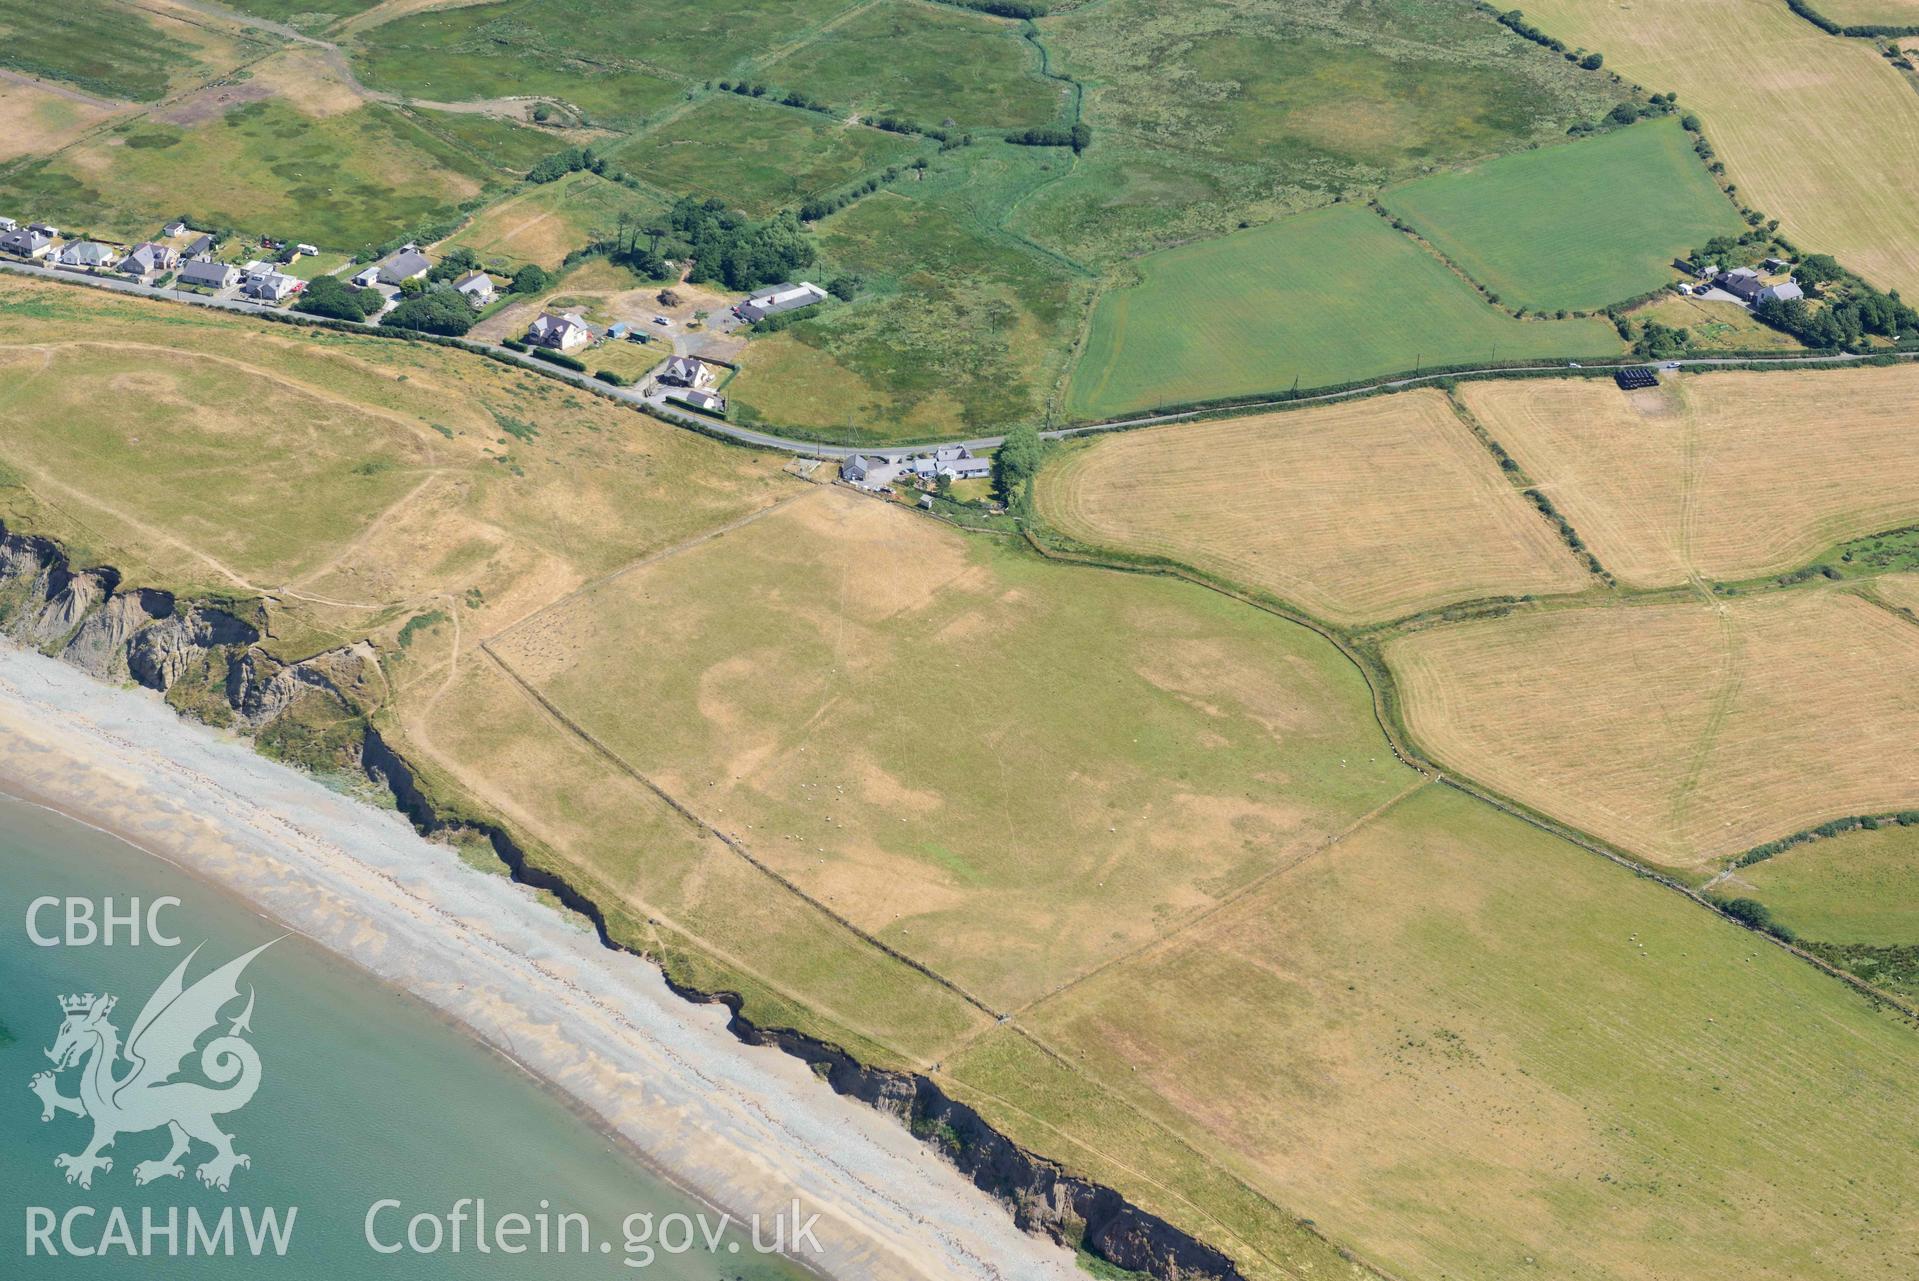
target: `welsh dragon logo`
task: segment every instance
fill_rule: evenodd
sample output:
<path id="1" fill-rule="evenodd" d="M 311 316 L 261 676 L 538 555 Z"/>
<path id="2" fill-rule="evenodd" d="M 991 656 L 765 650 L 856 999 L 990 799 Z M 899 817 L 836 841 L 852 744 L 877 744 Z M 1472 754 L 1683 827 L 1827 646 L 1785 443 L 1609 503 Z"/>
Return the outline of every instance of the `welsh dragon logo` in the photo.
<path id="1" fill-rule="evenodd" d="M 121 1135 L 166 1127 L 172 1144 L 164 1157 L 135 1164 L 135 1184 L 184 1175 L 182 1162 L 196 1140 L 213 1148 L 213 1156 L 196 1168 L 201 1183 L 226 1191 L 236 1168 L 250 1166 L 250 1157 L 237 1152 L 214 1118 L 240 1110 L 253 1098 L 262 1077 L 259 1054 L 247 1040 L 255 997 L 249 987 L 245 1009 L 199 1051 L 199 1070 L 212 1085 L 174 1079 L 203 1036 L 218 1026 L 222 1009 L 239 997 L 238 979 L 269 942 L 186 986 L 183 979 L 199 948 L 182 961 L 146 1001 L 122 1047 L 119 1031 L 109 1019 L 118 999 L 109 994 L 62 997 L 64 1020 L 48 1056 L 55 1068 L 35 1075 L 29 1085 L 43 1103 L 42 1122 L 61 1112 L 92 1119 L 95 1132 L 83 1151 L 54 1158 L 69 1182 L 90 1189 L 95 1172 L 111 1172 L 113 1160 L 101 1154 Z M 69 1097 L 59 1093 L 58 1074 L 80 1067 L 79 1096 Z"/>

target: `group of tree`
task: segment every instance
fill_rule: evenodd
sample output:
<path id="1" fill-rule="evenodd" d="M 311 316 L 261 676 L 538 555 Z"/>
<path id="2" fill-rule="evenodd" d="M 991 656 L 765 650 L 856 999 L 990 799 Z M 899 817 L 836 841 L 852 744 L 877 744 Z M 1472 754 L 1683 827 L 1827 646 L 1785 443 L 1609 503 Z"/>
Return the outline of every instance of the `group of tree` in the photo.
<path id="1" fill-rule="evenodd" d="M 1689 329 L 1682 327 L 1671 327 L 1655 321 L 1646 321 L 1640 328 L 1633 346 L 1633 354 L 1641 359 L 1656 360 L 1670 359 L 1683 355 L 1691 347 L 1691 337 Z"/>
<path id="2" fill-rule="evenodd" d="M 1883 293 L 1861 281 L 1851 281 L 1847 298 L 1830 300 L 1816 308 L 1803 299 L 1760 302 L 1753 310 L 1757 320 L 1790 334 L 1809 347 L 1859 349 L 1868 336 L 1899 337 L 1912 335 L 1919 330 L 1919 314 L 1896 295 Z"/>
<path id="3" fill-rule="evenodd" d="M 553 182 L 571 173 L 585 171 L 629 187 L 638 187 L 640 181 L 589 147 L 571 147 L 549 155 L 534 164 L 527 174 L 527 181 L 540 184 Z"/>
<path id="4" fill-rule="evenodd" d="M 834 113 L 832 107 L 799 90 L 789 90 L 783 93 L 772 87 L 758 83 L 719 81 L 716 87 L 723 92 L 728 92 L 745 97 L 770 99 L 789 107 L 830 115 Z"/>
<path id="5" fill-rule="evenodd" d="M 949 0 L 962 7 L 1002 17 L 1029 20 L 1045 16 L 1049 11 L 1048 5 L 1037 0 Z"/>
<path id="6" fill-rule="evenodd" d="M 996 497 L 1016 512 L 1024 513 L 1031 508 L 1031 481 L 1037 475 L 1045 455 L 1045 443 L 1034 426 L 1022 423 L 1009 429 L 993 460 L 993 489 Z"/>
<path id="7" fill-rule="evenodd" d="M 466 297 L 448 286 L 441 285 L 407 298 L 386 315 L 380 322 L 383 327 L 450 336 L 463 336 L 472 326 L 474 318 L 473 310 Z"/>
<path id="8" fill-rule="evenodd" d="M 384 299 L 376 290 L 352 288 L 336 276 L 322 275 L 312 280 L 294 302 L 294 309 L 306 314 L 338 320 L 361 321 L 384 305 Z"/>
<path id="9" fill-rule="evenodd" d="M 816 252 L 795 213 L 786 212 L 758 221 L 714 198 L 687 197 L 680 198 L 661 221 L 648 222 L 621 215 L 614 233 L 575 253 L 602 253 L 648 279 L 665 281 L 674 278 L 668 260 L 691 260 L 691 283 L 721 282 L 730 289 L 748 290 L 789 280 L 815 261 Z"/>
<path id="10" fill-rule="evenodd" d="M 1066 129 L 1054 127 L 1034 128 L 1008 133 L 1005 141 L 1017 145 L 1047 147 L 1071 147 L 1075 153 L 1083 152 L 1090 143 L 1091 137 L 1090 127 L 1083 122 L 1079 122 Z"/>

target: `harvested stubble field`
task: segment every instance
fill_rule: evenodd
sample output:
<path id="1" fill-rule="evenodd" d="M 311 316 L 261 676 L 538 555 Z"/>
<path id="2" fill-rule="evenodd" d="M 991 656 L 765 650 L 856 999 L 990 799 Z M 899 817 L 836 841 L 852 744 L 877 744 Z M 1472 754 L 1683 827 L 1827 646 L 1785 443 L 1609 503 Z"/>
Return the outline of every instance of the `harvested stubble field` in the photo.
<path id="1" fill-rule="evenodd" d="M 1669 376 L 1661 388 L 1624 395 L 1608 383 L 1580 380 L 1462 384 L 1459 395 L 1492 436 L 1506 448 L 1572 524 L 1603 565 L 1631 584 L 1668 586 L 1696 576 L 1711 580 L 1736 580 L 1798 568 L 1843 539 L 1911 523 L 1919 514 L 1919 453 L 1912 445 L 1912 425 L 1919 416 L 1919 368 L 1893 367 L 1823 371 L 1738 372 Z"/>
<path id="2" fill-rule="evenodd" d="M 1661 865 L 1694 872 L 1760 843 L 1839 817 L 1919 806 L 1919 627 L 1852 595 L 1821 588 L 1712 602 L 1560 609 L 1416 631 L 1386 645 L 1413 736 L 1434 759 L 1515 799 Z"/>
<path id="3" fill-rule="evenodd" d="M 1749 895 L 1763 901 L 1784 924 L 1806 938 L 1824 943 L 1886 947 L 1919 945 L 1919 827 L 1887 825 L 1874 830 L 1857 830 L 1799 845 L 1739 871 L 1716 891 L 1728 895 Z"/>
<path id="4" fill-rule="evenodd" d="M 638 770 L 737 835 L 762 858 L 866 929 L 1003 1009 L 1031 999 L 1232 892 L 1274 861 L 1305 851 L 1405 787 L 1412 777 L 1379 742 L 1361 674 L 1332 646 L 1311 633 L 1186 583 L 1060 567 L 840 489 L 821 489 L 744 528 L 608 583 L 492 643 L 500 658 Z"/>
<path id="5" fill-rule="evenodd" d="M 1440 261 L 1367 209 L 1349 205 L 1306 213 L 1253 229 L 1152 254 L 1137 263 L 1138 283 L 1110 289 L 1101 296 L 1067 396 L 1067 411 L 1080 418 L 1095 418 L 1234 395 L 1284 394 L 1296 379 L 1303 390 L 1415 369 L 1553 356 L 1600 357 L 1620 349 L 1614 326 L 1600 319 L 1518 320 L 1492 307 Z"/>
<path id="6" fill-rule="evenodd" d="M 1869 41 L 1833 38 L 1796 15 L 1780 0 L 1539 0 L 1526 6 L 1526 19 L 1564 41 L 1604 52 L 1607 66 L 1653 90 L 1678 91 L 1682 108 L 1697 113 L 1744 202 L 1783 222 L 1785 232 L 1808 251 L 1825 251 L 1884 288 L 1919 293 L 1919 94 Z"/>
<path id="7" fill-rule="evenodd" d="M 1419 391 L 1321 408 L 1124 433 L 1067 453 L 1043 473 L 1035 496 L 1047 522 L 1078 540 L 1127 552 L 1165 556 L 1215 575 L 1273 593 L 1320 617 L 1342 624 L 1377 622 L 1473 597 L 1579 591 L 1590 579 L 1554 530 L 1510 483 L 1440 391 Z"/>
<path id="8" fill-rule="evenodd" d="M 1309 1217 L 1323 1231 L 1399 1277 L 1560 1278 L 1748 1277 L 1768 1281 L 1891 1281 L 1908 1276 L 1919 1233 L 1907 1208 L 1919 1114 L 1909 1082 L 1919 1062 L 1911 1029 L 1795 959 L 1647 882 L 1443 787 L 1431 785 L 1217 915 L 1024 1014 L 945 1065 L 957 1091 L 1025 1143 L 1068 1152 L 1154 1206 L 1195 1185 L 1235 1233 L 1242 1262 L 1287 1258 L 1267 1200 Z M 1190 1171 L 1197 1151 L 1219 1161 L 1211 1186 Z"/>
<path id="9" fill-rule="evenodd" d="M 1433 175 L 1383 193 L 1381 202 L 1509 306 L 1538 310 L 1592 310 L 1660 288 L 1673 276 L 1671 260 L 1718 235 L 1743 233 L 1745 226 L 1691 148 L 1691 136 L 1670 116 L 1583 140 L 1500 157 L 1472 168 Z"/>

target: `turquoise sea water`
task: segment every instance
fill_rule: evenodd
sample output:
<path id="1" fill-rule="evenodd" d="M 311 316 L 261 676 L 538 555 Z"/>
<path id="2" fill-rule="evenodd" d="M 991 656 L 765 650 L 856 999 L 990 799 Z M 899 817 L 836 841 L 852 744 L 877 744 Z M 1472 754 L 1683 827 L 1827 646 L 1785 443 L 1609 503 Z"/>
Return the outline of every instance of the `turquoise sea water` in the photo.
<path id="1" fill-rule="evenodd" d="M 217 1119 L 251 1161 L 224 1192 L 200 1186 L 193 1170 L 210 1152 L 196 1144 L 183 1177 L 135 1186 L 133 1166 L 166 1153 L 165 1130 L 123 1134 L 108 1152 L 115 1164 L 87 1190 L 68 1184 L 54 1156 L 82 1150 L 92 1123 L 63 1112 L 45 1124 L 30 1086 L 59 1030 L 65 993 L 112 992 L 120 1001 L 111 1018 L 124 1036 L 152 991 L 197 943 L 206 944 L 188 973 L 189 982 L 281 933 L 242 904 L 156 859 L 56 815 L 0 797 L 0 1025 L 8 1039 L 0 1040 L 0 1277 L 229 1278 L 668 1278 L 672 1281 L 794 1281 L 808 1274 L 788 1260 L 756 1253 L 749 1234 L 733 1227 L 709 1249 L 719 1218 L 644 1168 L 512 1065 L 444 1024 L 430 1010 L 297 937 L 279 941 L 253 961 L 219 1030 L 240 1010 L 249 986 L 257 993 L 250 1038 L 263 1064 L 260 1090 L 245 1108 Z M 38 897 L 151 901 L 169 894 L 183 901 L 161 919 L 183 946 L 37 947 L 27 935 L 27 906 Z M 446 1217 L 460 1198 L 484 1199 L 489 1221 L 515 1211 L 527 1215 L 533 1243 L 545 1199 L 550 1244 L 561 1212 L 584 1214 L 592 1235 L 583 1253 L 572 1227 L 566 1252 L 477 1253 L 469 1211 L 461 1251 L 453 1254 Z M 416 1212 L 439 1216 L 440 1251 L 380 1255 L 366 1241 L 367 1210 L 382 1199 L 401 1202 L 374 1221 L 382 1244 L 401 1243 Z M 245 1250 L 242 1210 L 297 1209 L 285 1256 L 254 1257 Z M 185 1256 L 189 1206 L 211 1227 L 230 1208 L 237 1251 L 233 1257 Z M 146 1211 L 158 1226 L 178 1212 L 178 1254 L 156 1233 L 143 1257 L 130 1257 L 109 1229 L 117 1206 L 139 1246 Z M 29 1257 L 29 1227 L 70 1221 L 75 1244 L 111 1249 L 88 1259 L 68 1257 L 58 1227 Z M 40 915 L 42 933 L 60 933 L 58 909 Z M 78 1069 L 61 1074 L 62 1094 L 78 1093 Z M 75 1207 L 93 1207 L 95 1215 L 66 1218 Z M 777 1228 L 767 1222 L 760 1239 L 771 1245 Z"/>

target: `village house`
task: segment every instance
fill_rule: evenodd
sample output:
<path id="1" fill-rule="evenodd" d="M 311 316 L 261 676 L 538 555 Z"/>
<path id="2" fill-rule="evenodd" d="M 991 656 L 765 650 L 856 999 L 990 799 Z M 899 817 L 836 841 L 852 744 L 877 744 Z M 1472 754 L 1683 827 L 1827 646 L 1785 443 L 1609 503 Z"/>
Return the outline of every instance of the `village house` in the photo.
<path id="1" fill-rule="evenodd" d="M 1742 267 L 1719 273 L 1712 282 L 1714 287 L 1725 290 L 1750 307 L 1763 302 L 1781 302 L 1804 298 L 1803 289 L 1791 279 L 1769 283 L 1756 270 Z"/>
<path id="2" fill-rule="evenodd" d="M 383 261 L 378 267 L 377 278 L 380 283 L 398 286 L 407 281 L 424 277 L 432 266 L 430 260 L 416 249 L 408 246 Z"/>
<path id="3" fill-rule="evenodd" d="M 658 376 L 658 381 L 667 385 L 698 390 L 710 388 L 717 382 L 711 367 L 694 357 L 676 355 L 668 360 Z"/>
<path id="4" fill-rule="evenodd" d="M 593 340 L 592 331 L 578 315 L 547 313 L 540 315 L 526 330 L 524 340 L 529 344 L 565 352 L 589 345 Z"/>
<path id="5" fill-rule="evenodd" d="M 826 298 L 826 292 L 810 282 L 800 282 L 796 284 L 784 284 L 750 297 L 734 307 L 734 314 L 749 325 L 770 316 L 818 304 Z"/>
<path id="6" fill-rule="evenodd" d="M 210 234 L 202 234 L 189 244 L 183 252 L 183 257 L 194 259 L 203 259 L 210 256 L 216 245 L 214 237 Z"/>
<path id="7" fill-rule="evenodd" d="M 243 277 L 242 292 L 253 298 L 272 303 L 280 302 L 304 287 L 304 282 L 295 277 L 279 272 L 271 264 L 256 261 L 247 263 L 242 270 Z"/>
<path id="8" fill-rule="evenodd" d="M 0 236 L 0 249 L 8 253 L 32 259 L 45 258 L 51 253 L 52 237 L 37 229 L 30 227 L 25 229 L 15 229 Z"/>
<path id="9" fill-rule="evenodd" d="M 144 277 L 175 268 L 179 259 L 178 253 L 169 246 L 153 242 L 145 242 L 134 247 L 117 267 L 118 271 L 129 276 Z"/>
<path id="10" fill-rule="evenodd" d="M 240 277 L 240 271 L 232 265 L 199 260 L 190 260 L 183 264 L 178 275 L 178 283 L 217 290 L 223 290 L 232 286 Z"/>
<path id="11" fill-rule="evenodd" d="M 992 467 L 990 459 L 975 456 L 964 446 L 941 446 L 932 453 L 906 456 L 877 454 L 852 456 L 841 463 L 841 479 L 862 488 L 879 489 L 904 476 L 917 480 L 936 480 L 942 476 L 954 481 L 985 478 L 991 475 Z"/>
<path id="12" fill-rule="evenodd" d="M 495 299 L 495 288 L 491 277 L 483 271 L 475 271 L 463 277 L 455 282 L 454 288 L 465 297 L 471 306 L 476 310 L 482 309 Z"/>
<path id="13" fill-rule="evenodd" d="M 58 255 L 57 261 L 63 265 L 85 268 L 100 269 L 111 267 L 118 261 L 119 255 L 113 247 L 97 241 L 80 241 L 65 246 Z"/>

